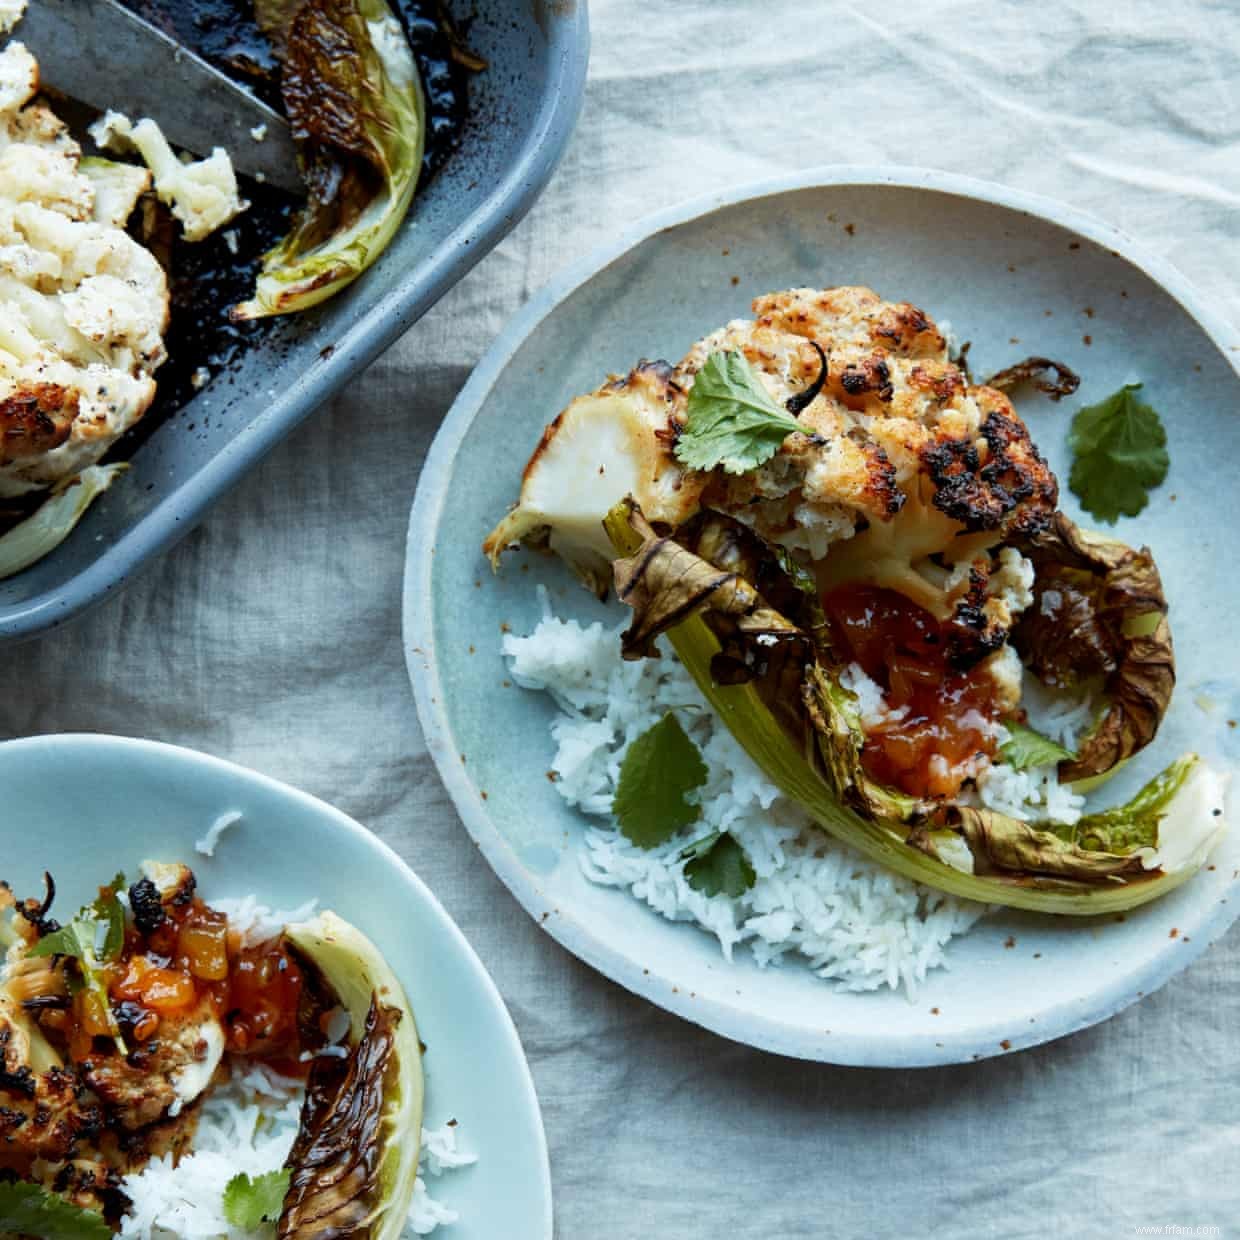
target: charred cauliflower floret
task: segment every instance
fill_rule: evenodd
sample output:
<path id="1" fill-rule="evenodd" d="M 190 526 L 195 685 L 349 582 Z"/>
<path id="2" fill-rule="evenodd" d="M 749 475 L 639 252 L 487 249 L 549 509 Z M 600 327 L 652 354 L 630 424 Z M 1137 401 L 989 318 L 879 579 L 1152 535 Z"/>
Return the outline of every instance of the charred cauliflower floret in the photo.
<path id="1" fill-rule="evenodd" d="M 777 456 L 756 471 L 726 483 L 726 508 L 765 535 L 788 546 L 789 530 L 780 529 L 780 509 L 770 507 L 769 500 L 788 497 L 803 505 L 797 527 L 817 508 L 838 503 L 850 510 L 853 523 L 891 523 L 908 503 L 928 503 L 960 525 L 960 530 L 938 527 L 939 551 L 952 553 L 951 536 L 961 532 L 1044 528 L 1056 503 L 1055 480 L 1029 440 L 1027 431 L 1002 393 L 970 385 L 962 371 L 948 360 L 945 340 L 926 314 L 909 305 L 884 303 L 868 289 L 846 288 L 820 292 L 804 289 L 762 296 L 754 302 L 755 320 L 735 322 L 696 345 L 674 375 L 684 387 L 710 354 L 720 349 L 741 350 L 777 404 L 785 405 L 817 375 L 819 355 L 826 360 L 821 390 L 798 417 L 817 438 L 790 436 Z"/>
<path id="2" fill-rule="evenodd" d="M 0 1169 L 25 1174 L 36 1160 L 55 1161 L 69 1157 L 80 1137 L 96 1135 L 103 1124 L 99 1108 L 86 1096 L 74 1072 L 64 1069 L 22 1012 L 20 1006 L 0 990 Z"/>
<path id="3" fill-rule="evenodd" d="M 13 42 L 0 55 L 0 497 L 13 497 L 57 486 L 92 465 L 143 415 L 155 394 L 154 371 L 164 359 L 163 333 L 168 319 L 168 289 L 163 271 L 153 255 L 119 228 L 148 179 L 144 172 L 120 173 L 101 170 L 101 160 L 83 170 L 79 147 L 50 110 L 32 99 L 38 87 L 37 65 L 21 43 Z"/>
<path id="4" fill-rule="evenodd" d="M 954 620 L 953 655 L 962 667 L 995 652 L 1030 599 L 1028 589 L 1011 589 L 1012 574 L 1027 575 L 1028 567 L 1006 543 L 1045 530 L 1057 503 L 1057 483 L 1004 393 L 971 382 L 949 359 L 945 337 L 924 312 L 907 303 L 888 303 L 867 287 L 825 289 L 793 289 L 756 298 L 751 319 L 735 320 L 697 342 L 673 369 L 650 363 L 572 404 L 549 426 L 525 470 L 520 502 L 484 544 L 493 562 L 503 548 L 521 540 L 559 552 L 594 584 L 605 583 L 612 550 L 600 523 L 614 502 L 631 493 L 649 520 L 676 528 L 702 508 L 725 513 L 814 565 L 823 589 L 856 580 L 898 591 L 942 621 Z M 740 354 L 775 406 L 793 411 L 803 431 L 789 434 L 770 459 L 743 473 L 687 470 L 675 454 L 697 375 L 719 353 Z"/>
<path id="5" fill-rule="evenodd" d="M 113 1050 L 83 1061 L 80 1067 L 83 1080 L 105 1102 L 116 1121 L 127 1130 L 139 1130 L 170 1116 L 174 1118 L 200 1098 L 207 1090 L 224 1055 L 225 1034 L 208 1001 L 193 1010 L 161 1022 L 159 1036 L 124 1056 Z"/>
<path id="6" fill-rule="evenodd" d="M 778 453 L 759 468 L 739 476 L 715 470 L 711 475 L 704 503 L 736 516 L 772 540 L 821 558 L 830 542 L 850 536 L 859 519 L 885 520 L 899 510 L 904 501 L 895 469 L 883 446 L 857 425 L 849 410 L 827 395 L 825 384 L 831 374 L 831 349 L 825 337 L 813 340 L 760 321 L 736 320 L 694 345 L 673 373 L 674 382 L 686 393 L 692 389 L 697 374 L 710 356 L 721 351 L 742 353 L 776 404 L 785 406 L 824 380 L 823 389 L 797 414 L 807 433 L 789 436 Z"/>
<path id="7" fill-rule="evenodd" d="M 80 1064 L 83 1079 L 108 1106 L 120 1125 L 133 1131 L 179 1115 L 206 1093 L 222 1060 L 227 1037 L 210 998 L 204 995 L 193 1006 L 162 1015 L 157 1036 L 141 1043 L 128 1054 L 118 1054 L 112 1045 Z M 147 860 L 142 864 L 142 878 L 129 888 L 128 899 L 135 929 L 144 936 L 155 933 L 194 899 L 197 884 L 193 872 L 183 864 Z"/>

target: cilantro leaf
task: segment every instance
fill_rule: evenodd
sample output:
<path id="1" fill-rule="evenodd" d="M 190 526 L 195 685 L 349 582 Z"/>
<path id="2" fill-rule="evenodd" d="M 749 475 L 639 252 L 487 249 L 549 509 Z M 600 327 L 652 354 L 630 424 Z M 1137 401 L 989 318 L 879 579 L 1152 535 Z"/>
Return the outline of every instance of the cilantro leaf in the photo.
<path id="1" fill-rule="evenodd" d="M 1142 384 L 1128 384 L 1098 404 L 1081 408 L 1074 417 L 1068 441 L 1074 457 L 1068 484 L 1089 514 L 1113 525 L 1120 515 L 1135 516 L 1148 504 L 1148 492 L 1165 480 L 1170 462 L 1166 448 L 1167 436 L 1158 413 L 1150 406 L 1136 399 L 1135 394 Z"/>
<path id="2" fill-rule="evenodd" d="M 631 743 L 622 761 L 612 809 L 623 835 L 641 848 L 652 849 L 698 819 L 700 808 L 686 801 L 686 795 L 706 782 L 707 769 L 695 744 L 686 734 L 673 713 L 669 713 Z"/>
<path id="3" fill-rule="evenodd" d="M 79 912 L 69 924 L 50 934 L 43 936 L 29 954 L 34 957 L 60 955 L 94 963 L 106 963 L 118 958 L 123 950 L 125 921 L 125 914 L 116 892 L 124 889 L 124 874 L 117 874 L 109 887 L 104 889 L 98 898 Z"/>
<path id="4" fill-rule="evenodd" d="M 720 466 L 728 473 L 744 474 L 773 457 L 789 433 L 806 430 L 797 419 L 775 403 L 742 353 L 731 351 L 712 352 L 697 375 L 687 401 L 687 422 L 674 450 L 679 461 L 690 469 L 708 470 Z"/>
<path id="5" fill-rule="evenodd" d="M 40 1237 L 44 1240 L 111 1240 L 113 1233 L 100 1214 L 76 1206 L 36 1184 L 23 1182 L 0 1182 L 0 1234 L 25 1234 Z"/>
<path id="6" fill-rule="evenodd" d="M 1029 727 L 1013 722 L 1004 725 L 1009 733 L 1009 738 L 1000 747 L 1000 753 L 1007 764 L 1017 771 L 1054 764 L 1074 758 L 1075 754 Z"/>
<path id="7" fill-rule="evenodd" d="M 85 919 L 80 916 L 58 930 L 43 936 L 28 954 L 32 957 L 65 956 L 80 960 L 94 958 L 96 933 L 101 924 L 92 919 Z M 106 931 L 106 926 L 101 927 Z"/>
<path id="8" fill-rule="evenodd" d="M 124 874 L 117 874 L 109 887 L 103 888 L 98 898 L 80 911 L 69 923 L 57 931 L 43 936 L 29 952 L 30 957 L 64 956 L 77 961 L 85 989 L 94 994 L 100 1011 L 105 1013 L 118 1047 L 124 1053 L 119 1026 L 112 1015 L 106 980 L 101 967 L 120 957 L 124 947 L 125 914 L 116 892 L 124 888 Z"/>
<path id="9" fill-rule="evenodd" d="M 715 832 L 692 843 L 681 852 L 680 858 L 687 861 L 683 871 L 690 887 L 708 896 L 714 896 L 722 893 L 736 899 L 755 884 L 756 876 L 752 866 L 741 847 L 730 833 Z"/>
<path id="10" fill-rule="evenodd" d="M 279 1169 L 251 1177 L 245 1173 L 239 1173 L 230 1179 L 224 1191 L 223 1206 L 225 1216 L 230 1224 L 241 1229 L 255 1229 L 264 1221 L 278 1221 L 290 1180 L 289 1169 Z"/>

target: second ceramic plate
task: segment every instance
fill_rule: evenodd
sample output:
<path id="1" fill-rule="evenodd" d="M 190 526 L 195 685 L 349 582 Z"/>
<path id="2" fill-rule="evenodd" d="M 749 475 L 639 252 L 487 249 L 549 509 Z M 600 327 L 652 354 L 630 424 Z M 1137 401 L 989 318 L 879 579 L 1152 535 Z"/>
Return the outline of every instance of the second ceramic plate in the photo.
<path id="1" fill-rule="evenodd" d="M 548 781 L 550 700 L 510 685 L 499 651 L 501 626 L 528 632 L 540 616 L 534 582 L 547 584 L 559 613 L 617 623 L 623 611 L 598 605 L 556 562 L 518 552 L 494 579 L 478 548 L 484 536 L 516 497 L 521 466 L 545 424 L 572 398 L 643 357 L 679 358 L 697 337 L 747 310 L 756 294 L 797 285 L 868 284 L 890 299 L 913 301 L 972 342 L 971 362 L 983 375 L 1033 352 L 1062 359 L 1085 376 L 1078 401 L 1057 406 L 1035 396 L 1018 406 L 1061 477 L 1066 477 L 1065 436 L 1072 409 L 1138 377 L 1169 426 L 1172 473 L 1142 516 L 1116 531 L 1127 541 L 1152 545 L 1165 577 L 1178 653 L 1179 689 L 1157 741 L 1133 771 L 1116 777 L 1115 796 L 1188 747 L 1235 766 L 1240 692 L 1230 630 L 1240 609 L 1240 584 L 1223 570 L 1229 534 L 1218 513 L 1240 502 L 1232 463 L 1240 457 L 1240 378 L 1233 367 L 1240 341 L 1204 309 L 1179 275 L 1114 230 L 1058 204 L 943 173 L 843 168 L 767 184 L 661 215 L 567 273 L 523 309 L 478 368 L 443 425 L 427 460 L 411 520 L 405 601 L 407 655 L 427 741 L 463 820 L 493 868 L 541 925 L 585 961 L 663 1006 L 733 1038 L 783 1053 L 841 1063 L 904 1066 L 974 1060 L 1043 1041 L 1099 1021 L 1161 984 L 1225 930 L 1239 912 L 1240 835 L 1226 836 L 1208 869 L 1167 898 L 1116 921 L 1045 919 L 1006 912 L 989 916 L 948 948 L 949 969 L 933 973 L 912 1001 L 899 993 L 845 994 L 794 965 L 761 970 L 741 955 L 729 965 L 705 932 L 659 918 L 626 894 L 587 882 L 577 861 L 584 819 L 566 806 Z"/>
<path id="2" fill-rule="evenodd" d="M 71 734 L 0 743 L 0 785 L 5 791 L 0 836 L 0 875 L 21 895 L 42 891 L 42 870 L 53 870 L 58 890 L 55 910 L 63 915 L 93 897 L 99 883 L 121 868 L 133 874 L 143 859 L 181 860 L 193 869 L 206 899 L 251 895 L 273 908 L 294 908 L 313 898 L 355 924 L 378 945 L 408 994 L 425 1052 L 427 1128 L 458 1120 L 461 1148 L 478 1156 L 476 1164 L 428 1182 L 428 1190 L 460 1218 L 437 1234 L 448 1240 L 553 1240 L 552 1203 L 547 1151 L 538 1102 L 515 1028 L 494 985 L 472 949 L 437 900 L 398 856 L 353 820 L 323 802 L 254 772 L 187 749 L 125 738 Z M 221 814 L 241 814 L 208 859 L 194 847 Z"/>

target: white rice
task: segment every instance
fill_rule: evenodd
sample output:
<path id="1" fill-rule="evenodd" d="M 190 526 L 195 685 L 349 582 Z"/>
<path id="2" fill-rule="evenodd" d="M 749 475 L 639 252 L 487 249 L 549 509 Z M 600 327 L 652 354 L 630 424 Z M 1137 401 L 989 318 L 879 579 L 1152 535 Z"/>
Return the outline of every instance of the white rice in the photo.
<path id="1" fill-rule="evenodd" d="M 1018 772 L 1006 764 L 994 763 L 981 769 L 977 778 L 977 798 L 985 806 L 1024 821 L 1042 819 L 1065 825 L 1076 825 L 1084 811 L 1086 798 L 1058 780 L 1057 768 L 1054 764 Z M 1091 727 L 1095 708 L 1089 694 L 1073 696 L 1047 689 L 1032 675 L 1024 675 L 1021 704 L 1025 709 L 1030 727 L 1073 752 L 1077 749 L 1082 735 Z"/>
<path id="2" fill-rule="evenodd" d="M 204 836 L 195 842 L 195 849 L 199 854 L 209 857 L 213 857 L 219 840 L 225 831 L 242 820 L 243 814 L 239 811 L 230 811 L 221 814 L 216 818 Z"/>
<path id="3" fill-rule="evenodd" d="M 120 1236 L 134 1240 L 251 1240 L 268 1240 L 276 1234 L 274 1225 L 266 1224 L 252 1231 L 230 1227 L 223 1213 L 223 1195 L 228 1182 L 241 1171 L 254 1177 L 282 1167 L 297 1131 L 303 1084 L 258 1065 L 237 1061 L 232 1080 L 213 1090 L 204 1102 L 191 1154 L 182 1157 L 174 1167 L 171 1154 L 149 1163 L 140 1173 L 126 1177 L 122 1187 L 133 1205 L 122 1221 Z M 420 1167 L 404 1237 L 426 1235 L 458 1218 L 458 1214 L 430 1196 L 422 1178 L 476 1162 L 475 1156 L 457 1150 L 457 1123 L 450 1121 L 438 1129 L 423 1129 Z"/>
<path id="4" fill-rule="evenodd" d="M 274 910 L 258 901 L 252 894 L 239 898 L 211 898 L 209 906 L 227 916 L 230 929 L 236 930 L 246 945 L 257 945 L 277 937 L 286 926 L 305 921 L 314 916 L 318 905 L 317 899 L 311 899 L 294 908 Z"/>
<path id="5" fill-rule="evenodd" d="M 868 731 L 882 724 L 902 720 L 908 713 L 908 706 L 903 706 L 894 710 L 886 703 L 881 686 L 866 674 L 859 664 L 854 662 L 848 665 L 840 676 L 840 683 L 857 697 L 860 721 L 863 728 Z"/>
<path id="6" fill-rule="evenodd" d="M 550 693 L 561 710 L 549 729 L 557 749 L 551 765 L 561 797 L 598 821 L 584 833 L 580 862 L 586 877 L 597 884 L 622 888 L 669 920 L 692 922 L 715 935 L 726 958 L 743 945 L 760 967 L 800 958 L 818 975 L 854 992 L 899 987 L 911 995 L 930 970 L 945 964 L 944 950 L 952 938 L 968 930 L 985 911 L 984 906 L 948 896 L 890 873 L 825 835 L 763 775 L 705 703 L 687 671 L 667 649 L 659 660 L 623 661 L 618 629 L 561 619 L 552 613 L 545 589 L 539 588 L 545 615 L 529 636 L 505 635 L 502 648 L 517 684 Z M 706 784 L 694 794 L 701 808 L 701 820 L 663 845 L 646 851 L 624 838 L 611 819 L 611 803 L 623 757 L 631 743 L 671 709 L 677 709 L 680 721 L 701 752 L 709 773 Z M 1043 818 L 1070 824 L 1080 819 L 1084 798 L 1059 784 L 1053 766 L 1018 773 L 1006 764 L 978 762 L 977 801 L 1024 820 Z M 756 872 L 756 884 L 740 897 L 706 896 L 688 885 L 680 855 L 687 842 L 713 831 L 730 831 Z M 1029 724 L 1071 748 L 1092 717 L 1088 700 L 1057 704 L 1048 693 L 1034 701 Z M 881 689 L 856 665 L 845 670 L 844 683 L 857 694 L 865 726 L 902 717 L 885 704 Z"/>
<path id="7" fill-rule="evenodd" d="M 1023 680 L 1021 704 L 1027 712 L 1029 726 L 1044 735 L 1075 752 L 1082 737 L 1092 725 L 1096 708 L 1091 694 L 1087 692 L 1075 696 L 1048 688 L 1031 675 L 1026 675 Z"/>
<path id="8" fill-rule="evenodd" d="M 419 1169 L 421 1173 L 416 1181 L 410 1216 L 410 1227 L 415 1235 L 429 1234 L 438 1226 L 455 1222 L 459 1215 L 430 1196 L 425 1183 L 426 1174 L 438 1179 L 442 1174 L 476 1163 L 477 1156 L 457 1149 L 458 1127 L 454 1119 L 434 1130 L 423 1130 Z"/>
<path id="9" fill-rule="evenodd" d="M 281 1168 L 297 1130 L 302 1085 L 254 1064 L 224 1085 L 213 1090 L 204 1103 L 192 1151 L 174 1166 L 172 1154 L 150 1162 L 140 1173 L 126 1177 L 122 1186 L 132 1205 L 122 1222 L 120 1236 L 144 1240 L 168 1237 L 227 1237 L 232 1240 L 251 1234 L 229 1226 L 223 1214 L 223 1197 L 226 1184 L 241 1171 L 253 1176 Z"/>
<path id="10" fill-rule="evenodd" d="M 669 920 L 693 922 L 716 936 L 727 959 L 743 944 L 760 967 L 799 957 L 818 975 L 854 992 L 901 986 L 911 994 L 930 970 L 943 965 L 945 944 L 976 922 L 984 907 L 917 885 L 865 860 L 825 835 L 763 775 L 706 706 L 687 672 L 673 656 L 627 663 L 621 658 L 618 630 L 547 615 L 529 637 L 505 636 L 503 647 L 517 683 L 551 692 L 563 712 L 550 725 L 558 749 L 552 764 L 560 794 L 587 814 L 605 819 L 585 832 L 581 864 L 591 882 L 623 888 Z M 647 852 L 626 840 L 610 820 L 611 799 L 626 747 L 674 706 L 707 765 L 708 781 L 697 793 L 702 819 L 672 841 Z M 728 830 L 744 850 L 757 875 L 755 885 L 740 897 L 707 896 L 688 886 L 679 854 L 689 840 L 715 830 Z"/>
<path id="11" fill-rule="evenodd" d="M 191 1152 L 174 1165 L 171 1155 L 150 1162 L 141 1172 L 124 1178 L 123 1189 L 133 1205 L 122 1221 L 120 1236 L 137 1240 L 164 1240 L 179 1237 L 189 1240 L 268 1240 L 275 1235 L 274 1224 L 250 1231 L 230 1227 L 223 1213 L 223 1193 L 230 1179 L 242 1171 L 253 1177 L 282 1167 L 297 1131 L 304 1083 L 242 1058 L 233 1058 L 231 1080 L 211 1090 L 204 1101 Z M 423 1129 L 417 1179 L 404 1237 L 425 1235 L 457 1220 L 458 1214 L 429 1195 L 423 1178 L 475 1163 L 476 1156 L 457 1149 L 457 1121 L 451 1120 L 437 1129 Z M 317 906 L 315 899 L 289 910 L 273 910 L 251 895 L 240 899 L 210 899 L 211 907 L 226 914 L 248 945 L 269 941 L 287 925 L 313 917 Z M 348 1027 L 333 1019 L 327 1034 L 342 1036 Z M 323 1053 L 344 1053 L 343 1048 L 328 1046 Z"/>
<path id="12" fill-rule="evenodd" d="M 1046 820 L 1059 824 L 1076 825 L 1083 813 L 1086 798 L 1072 790 L 1070 786 L 1059 784 L 1056 765 L 1051 765 L 1018 771 L 1003 762 L 981 766 L 976 779 L 978 798 L 982 805 L 1023 821 Z"/>

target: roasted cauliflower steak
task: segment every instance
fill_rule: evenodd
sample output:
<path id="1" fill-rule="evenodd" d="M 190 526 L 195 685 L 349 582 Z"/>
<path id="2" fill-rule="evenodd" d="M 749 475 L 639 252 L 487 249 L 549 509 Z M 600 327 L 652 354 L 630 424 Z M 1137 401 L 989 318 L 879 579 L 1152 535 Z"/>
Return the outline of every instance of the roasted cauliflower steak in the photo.
<path id="1" fill-rule="evenodd" d="M 0 53 L 0 499 L 55 487 L 97 462 L 117 439 L 141 418 L 155 396 L 154 372 L 164 359 L 169 306 L 166 276 L 155 257 L 121 229 L 150 176 L 141 169 L 116 170 L 117 165 L 82 159 L 81 150 L 58 118 L 37 99 L 38 65 L 22 43 L 13 40 Z"/>
<path id="2" fill-rule="evenodd" d="M 927 314 L 909 303 L 888 302 L 867 287 L 821 289 L 799 288 L 759 296 L 752 304 L 753 318 L 735 320 L 697 342 L 676 366 L 647 362 L 571 403 L 548 427 L 525 470 L 519 502 L 483 544 L 494 564 L 505 547 L 520 542 L 558 552 L 593 586 L 605 590 L 613 555 L 601 522 L 612 505 L 631 494 L 649 521 L 675 528 L 704 508 L 726 513 L 813 566 L 824 589 L 852 580 L 898 590 L 942 621 L 953 621 L 953 657 L 965 666 L 997 650 L 1031 595 L 1032 569 L 1011 543 L 1032 538 L 1048 527 L 1059 499 L 1056 480 L 1005 393 L 970 381 L 965 371 L 951 361 L 946 337 Z M 795 409 L 804 432 L 790 434 L 770 460 L 744 474 L 688 470 L 674 452 L 696 376 L 712 353 L 740 352 L 776 405 Z"/>

